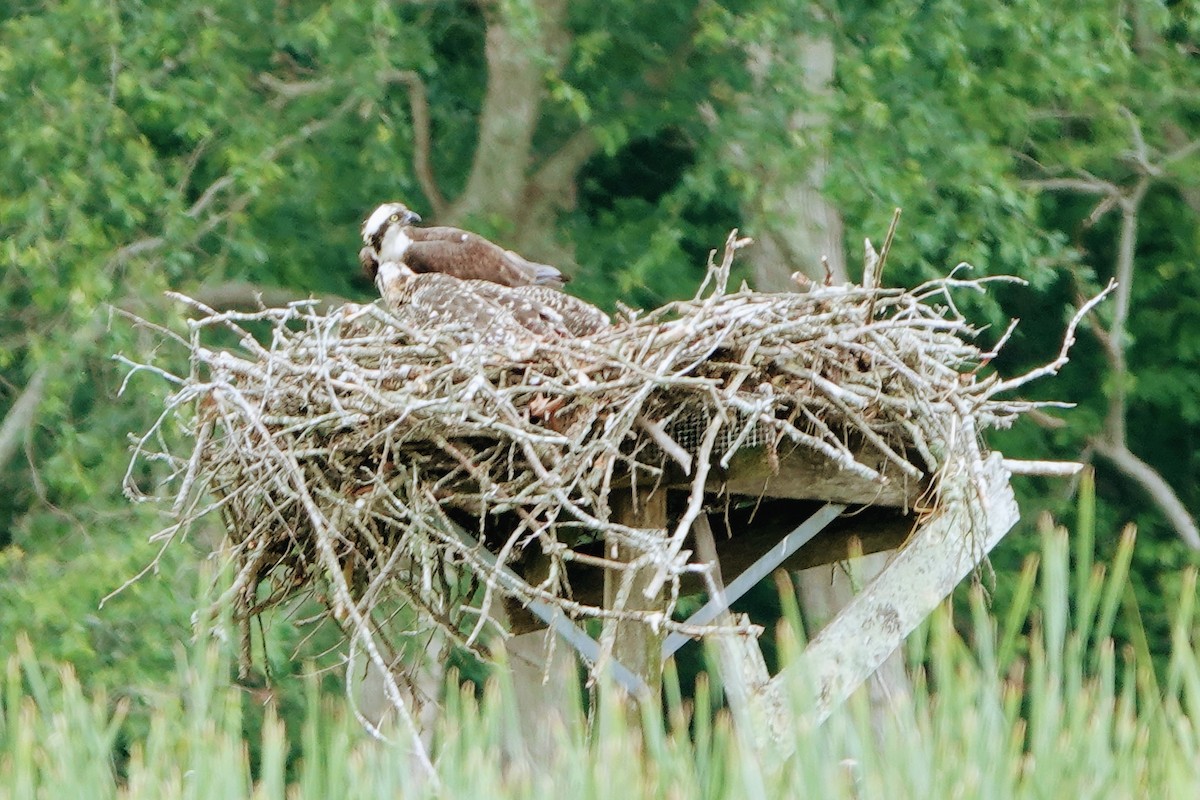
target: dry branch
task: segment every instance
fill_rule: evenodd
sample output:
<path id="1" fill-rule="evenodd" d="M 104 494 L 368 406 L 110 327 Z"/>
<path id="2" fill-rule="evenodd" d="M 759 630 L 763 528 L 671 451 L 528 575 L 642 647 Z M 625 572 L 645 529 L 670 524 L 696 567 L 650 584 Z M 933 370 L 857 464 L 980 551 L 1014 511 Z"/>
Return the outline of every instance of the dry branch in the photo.
<path id="1" fill-rule="evenodd" d="M 1103 197 L 1085 221 L 1091 226 L 1115 207 L 1122 212 L 1113 280 L 1106 292 L 1116 288 L 1113 316 L 1107 328 L 1097 323 L 1093 329 L 1101 341 L 1112 372 L 1107 411 L 1103 433 L 1089 440 L 1088 449 L 1103 456 L 1123 475 L 1140 485 L 1189 547 L 1200 550 L 1200 529 L 1168 481 L 1150 465 L 1135 456 L 1129 448 L 1127 427 L 1129 370 L 1126 351 L 1126 329 L 1131 308 L 1139 219 L 1141 205 L 1153 183 L 1168 177 L 1167 167 L 1176 160 L 1189 157 L 1200 147 L 1200 141 L 1184 143 L 1175 136 L 1178 149 L 1154 163 L 1137 117 L 1124 106 L 1120 110 L 1130 124 L 1131 156 L 1138 173 L 1129 185 L 1119 186 L 1079 169 L 1076 178 L 1053 177 L 1024 182 L 1031 189 L 1049 191 L 1067 191 Z M 1072 323 L 1072 330 L 1083 315 L 1082 310 Z M 1165 132 L 1168 140 L 1173 138 L 1169 129 Z"/>

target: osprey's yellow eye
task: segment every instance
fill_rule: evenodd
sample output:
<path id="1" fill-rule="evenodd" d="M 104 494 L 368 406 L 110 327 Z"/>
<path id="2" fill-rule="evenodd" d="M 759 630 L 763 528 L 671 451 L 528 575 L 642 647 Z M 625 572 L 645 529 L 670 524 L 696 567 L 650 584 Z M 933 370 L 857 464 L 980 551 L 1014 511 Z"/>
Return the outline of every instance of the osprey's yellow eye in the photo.
<path id="1" fill-rule="evenodd" d="M 398 222 L 400 218 L 398 214 L 392 214 L 389 220 L 391 222 Z"/>

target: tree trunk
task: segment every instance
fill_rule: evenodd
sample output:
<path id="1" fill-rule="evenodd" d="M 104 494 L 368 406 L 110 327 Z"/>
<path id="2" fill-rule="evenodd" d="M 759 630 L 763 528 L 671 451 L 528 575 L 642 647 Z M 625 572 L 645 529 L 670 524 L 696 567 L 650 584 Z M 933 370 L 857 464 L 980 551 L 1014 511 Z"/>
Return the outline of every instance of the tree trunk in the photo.
<path id="1" fill-rule="evenodd" d="M 538 57 L 544 53 L 557 62 L 564 51 L 566 0 L 536 0 L 531 5 L 537 17 L 533 35 L 499 3 L 484 5 L 487 24 L 485 51 L 488 68 L 487 86 L 478 121 L 478 140 L 467 184 L 448 212 L 447 224 L 457 224 L 481 212 L 513 220 L 519 215 L 533 158 L 532 143 L 544 94 L 545 62 Z"/>
<path id="2" fill-rule="evenodd" d="M 834 52 L 832 39 L 800 37 L 801 79 L 806 95 L 814 99 L 811 109 L 797 109 L 791 115 L 785 141 L 796 137 L 805 142 L 812 157 L 806 171 L 800 175 L 755 170 L 761 177 L 760 192 L 743 205 L 744 221 L 755 233 L 756 246 L 747 251 L 755 279 L 755 288 L 761 291 L 788 291 L 796 288 L 789 275 L 797 270 L 819 283 L 826 278 L 826 264 L 834 282 L 848 281 L 843 243 L 843 227 L 840 215 L 825 199 L 821 191 L 829 166 L 829 117 L 819 106 L 830 95 L 834 66 Z"/>
<path id="3" fill-rule="evenodd" d="M 555 228 L 559 211 L 572 209 L 575 201 L 574 183 L 577 172 L 598 147 L 590 129 L 584 126 L 560 144 L 557 151 L 538 159 L 532 146 L 544 103 L 546 70 L 559 70 L 567 55 L 571 38 L 566 26 L 567 0 L 536 0 L 529 6 L 537 21 L 531 26 L 501 4 L 485 4 L 487 27 L 485 46 L 488 74 L 487 86 L 478 121 L 478 138 L 467 183 L 436 223 L 473 227 L 472 218 L 507 219 L 513 227 L 498 237 L 503 244 L 536 261 L 553 264 L 570 272 L 574 262 L 573 248 L 557 238 Z"/>

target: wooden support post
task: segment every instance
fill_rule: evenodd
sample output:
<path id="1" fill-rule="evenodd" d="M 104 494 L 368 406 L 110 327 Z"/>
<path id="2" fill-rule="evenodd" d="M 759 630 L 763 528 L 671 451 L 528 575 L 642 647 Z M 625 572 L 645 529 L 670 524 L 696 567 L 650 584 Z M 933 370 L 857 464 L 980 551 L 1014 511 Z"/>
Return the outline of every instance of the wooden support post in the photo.
<path id="1" fill-rule="evenodd" d="M 741 733 L 750 737 L 755 726 L 753 716 L 752 698 L 765 687 L 770 677 L 757 640 L 753 637 L 727 634 L 716 637 L 723 683 Z M 716 548 L 715 540 L 707 514 L 701 514 L 693 524 L 693 532 L 699 561 L 711 564 L 710 603 L 714 603 L 713 619 L 722 625 L 749 624 L 749 616 L 744 614 L 735 616 L 728 608 L 732 598 L 727 593 Z M 673 651 L 669 640 L 663 644 L 663 657 L 668 659 Z"/>
<path id="2" fill-rule="evenodd" d="M 766 553 L 735 578 L 729 586 L 725 588 L 719 565 L 715 575 L 720 590 L 717 596 L 712 596 L 704 606 L 687 619 L 687 623 L 695 625 L 707 624 L 727 612 L 729 606 L 778 568 L 783 561 L 818 534 L 845 509 L 844 505 L 828 503 L 780 541 Z M 720 565 L 720 560 L 707 516 L 703 516 L 692 526 L 699 561 Z M 687 636 L 673 632 L 663 644 L 663 658 L 669 657 L 687 641 Z"/>
<path id="3" fill-rule="evenodd" d="M 800 682 L 816 692 L 809 722 L 817 725 L 828 717 L 834 708 L 850 696 L 983 559 L 1019 519 L 1019 512 L 999 452 L 985 462 L 984 487 L 963 480 L 955 489 L 959 492 L 981 492 L 986 518 L 984 526 L 973 527 L 965 501 L 942 495 L 947 506 L 916 532 L 892 560 L 809 644 L 798 660 L 774 678 L 760 696 L 778 746 L 788 749 L 795 745 L 784 683 Z"/>
<path id="4" fill-rule="evenodd" d="M 523 757 L 535 765 L 554 756 L 566 729 L 577 691 L 572 685 L 578 682 L 577 665 L 574 652 L 566 641 L 553 641 L 556 632 L 549 628 L 510 637 L 504 643 L 515 696 L 517 729 L 507 744 L 515 750 L 518 739 L 524 748 Z"/>
<path id="5" fill-rule="evenodd" d="M 661 629 L 657 631 L 647 624 L 631 621 L 611 622 L 607 625 L 616 624 L 612 654 L 615 659 L 644 680 L 655 695 L 660 684 L 662 667 L 661 648 L 662 642 Z M 660 529 L 665 530 L 667 525 L 666 492 L 661 489 L 651 492 L 638 492 L 636 497 L 626 490 L 614 492 L 610 500 L 613 520 L 630 527 Z M 631 576 L 627 571 L 609 570 L 605 574 L 604 603 L 606 608 L 621 607 L 628 611 L 659 611 L 663 609 L 662 594 L 648 599 L 643 593 L 653 574 L 653 568 L 644 568 Z M 626 549 L 611 541 L 606 546 L 606 557 L 614 561 L 628 562 L 633 555 Z"/>
<path id="6" fill-rule="evenodd" d="M 564 639 L 590 663 L 596 663 L 600 653 L 599 645 L 572 621 L 556 606 L 537 600 L 528 602 L 528 611 L 544 622 Z M 479 558 L 495 569 L 497 579 L 512 586 L 519 586 L 523 581 L 507 565 L 498 565 L 496 558 L 477 541 L 458 526 L 451 526 L 451 532 L 467 545 L 475 549 Z M 647 684 L 618 661 L 610 666 L 613 676 L 619 684 L 632 694 L 641 696 L 648 692 Z M 522 633 L 529 633 L 533 630 L 526 630 Z"/>

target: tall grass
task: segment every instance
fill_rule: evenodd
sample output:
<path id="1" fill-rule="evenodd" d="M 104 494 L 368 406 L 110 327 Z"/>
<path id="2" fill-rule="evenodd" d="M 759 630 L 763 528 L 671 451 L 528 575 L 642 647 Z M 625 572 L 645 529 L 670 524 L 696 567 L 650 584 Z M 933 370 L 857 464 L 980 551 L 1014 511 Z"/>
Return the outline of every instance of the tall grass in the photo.
<path id="1" fill-rule="evenodd" d="M 433 787 L 398 748 L 367 738 L 353 720 L 313 689 L 302 728 L 289 731 L 269 713 L 253 763 L 243 736 L 242 693 L 227 686 L 228 665 L 208 650 L 180 660 L 175 693 L 160 698 L 148 733 L 132 742 L 119 742 L 123 706 L 102 696 L 86 697 L 67 667 L 56 681 L 46 680 L 27 645 L 8 661 L 0 719 L 0 796 L 19 798 L 266 798 L 419 797 L 678 798 L 809 797 L 830 798 L 1191 797 L 1200 785 L 1200 662 L 1192 639 L 1196 575 L 1189 572 L 1178 606 L 1168 667 L 1158 679 L 1143 644 L 1116 650 L 1110 637 L 1116 615 L 1122 613 L 1133 532 L 1127 532 L 1113 564 L 1092 564 L 1092 524 L 1085 513 L 1076 535 L 1045 525 L 1041 558 L 1031 558 L 1019 578 L 1011 608 L 997 620 L 977 591 L 970 596 L 969 636 L 960 636 L 945 608 L 909 641 L 908 657 L 916 666 L 912 695 L 895 699 L 891 714 L 874 715 L 858 697 L 820 727 L 797 725 L 790 754 L 781 758 L 743 746 L 701 678 L 694 700 L 684 700 L 668 674 L 665 711 L 644 711 L 636 719 L 614 698 L 601 698 L 586 717 L 576 704 L 555 736 L 556 750 L 526 760 L 514 757 L 515 718 L 509 691 L 492 685 L 479 700 L 470 689 L 452 693 L 432 751 L 442 785 Z M 784 630 L 784 657 L 797 646 Z M 803 690 L 792 691 L 796 707 L 803 707 Z"/>

